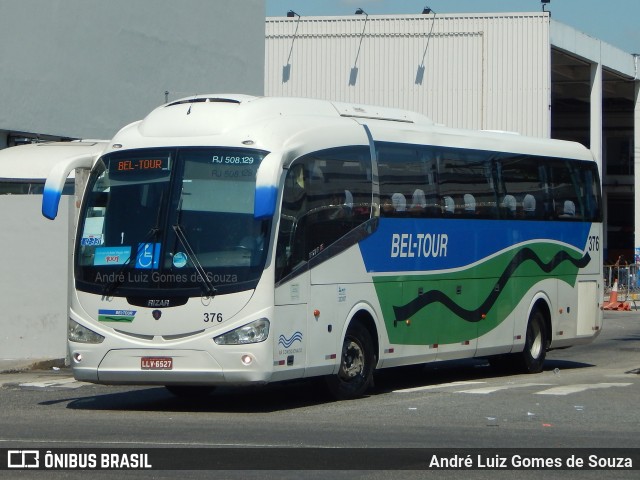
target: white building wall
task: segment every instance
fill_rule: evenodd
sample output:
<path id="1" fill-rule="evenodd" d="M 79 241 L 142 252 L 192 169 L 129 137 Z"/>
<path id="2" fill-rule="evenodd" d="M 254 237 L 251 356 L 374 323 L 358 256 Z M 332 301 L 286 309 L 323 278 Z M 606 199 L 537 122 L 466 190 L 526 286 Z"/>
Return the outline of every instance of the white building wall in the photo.
<path id="1" fill-rule="evenodd" d="M 540 137 L 548 137 L 550 132 L 550 64 L 549 17 L 547 13 L 508 14 L 428 15 L 322 17 L 283 18 L 275 17 L 266 18 L 266 39 L 265 95 L 313 97 L 410 109 L 423 113 L 439 123 L 462 128 L 509 130 Z"/>
<path id="2" fill-rule="evenodd" d="M 190 95 L 226 91 L 258 95 L 263 94 L 264 50 L 264 0 L 229 1 L 225 0 L 63 0 L 21 0 L 2 2 L 0 23 L 0 131 L 14 131 L 80 138 L 111 138 L 119 128 L 142 117 L 165 100 L 165 91 L 169 91 L 169 100 Z"/>
<path id="3" fill-rule="evenodd" d="M 40 360 L 66 358 L 66 327 L 68 315 L 68 287 L 69 266 L 73 234 L 69 230 L 71 224 L 69 214 L 75 210 L 73 196 L 63 196 L 59 209 L 59 215 L 54 223 L 41 216 L 42 195 L 0 195 L 0 244 L 3 254 L 2 267 L 0 271 L 0 297 L 2 304 L 0 311 L 0 359 L 27 359 Z"/>
<path id="4" fill-rule="evenodd" d="M 15 2 L 3 2 L 0 17 L 0 150 L 7 146 L 8 132 L 19 132 L 79 138 L 111 138 L 123 125 L 142 118 L 165 101 L 165 90 L 170 100 L 194 94 L 232 92 L 260 95 L 264 92 L 264 0 L 182 0 L 178 2 L 170 0 L 22 0 Z M 41 216 L 42 195 L 0 195 L 0 250 L 3 254 L 0 279 L 0 359 L 56 359 L 65 357 L 69 266 L 74 234 L 71 228 L 76 211 L 73 197 L 63 196 L 58 217 L 53 223 Z M 7 159 L 23 146 L 3 150 L 0 156 L 0 178 L 45 178 L 50 169 L 28 155 Z M 42 169 L 33 173 L 35 163 Z"/>

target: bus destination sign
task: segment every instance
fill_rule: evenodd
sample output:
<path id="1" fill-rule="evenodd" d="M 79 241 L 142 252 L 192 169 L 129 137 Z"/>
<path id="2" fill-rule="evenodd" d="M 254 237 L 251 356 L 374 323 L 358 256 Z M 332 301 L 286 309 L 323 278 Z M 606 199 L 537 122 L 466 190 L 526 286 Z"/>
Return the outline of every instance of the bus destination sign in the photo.
<path id="1" fill-rule="evenodd" d="M 135 159 L 119 160 L 115 162 L 115 167 L 118 172 L 137 171 L 147 171 L 168 170 L 168 159 L 146 159 Z"/>

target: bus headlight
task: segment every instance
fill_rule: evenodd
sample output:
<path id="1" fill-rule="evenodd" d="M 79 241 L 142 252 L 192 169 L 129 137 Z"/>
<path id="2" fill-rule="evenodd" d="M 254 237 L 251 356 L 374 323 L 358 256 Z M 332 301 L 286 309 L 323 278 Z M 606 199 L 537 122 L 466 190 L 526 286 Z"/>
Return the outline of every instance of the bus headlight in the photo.
<path id="1" fill-rule="evenodd" d="M 257 343 L 265 341 L 268 336 L 270 323 L 265 317 L 214 338 L 214 342 L 219 345 L 233 345 Z"/>
<path id="2" fill-rule="evenodd" d="M 82 343 L 98 344 L 104 341 L 105 337 L 81 325 L 70 318 L 68 324 L 68 340 L 75 342 Z"/>

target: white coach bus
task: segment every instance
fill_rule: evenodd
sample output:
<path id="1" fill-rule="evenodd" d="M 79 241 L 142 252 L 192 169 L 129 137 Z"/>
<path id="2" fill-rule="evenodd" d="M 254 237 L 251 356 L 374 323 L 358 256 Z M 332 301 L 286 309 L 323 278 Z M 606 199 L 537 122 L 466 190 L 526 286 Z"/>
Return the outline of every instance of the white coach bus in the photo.
<path id="1" fill-rule="evenodd" d="M 91 169 L 78 221 L 68 330 L 69 352 L 76 379 L 95 383 L 164 385 L 175 394 L 205 393 L 218 385 L 261 383 L 324 375 L 335 398 L 359 397 L 369 388 L 374 369 L 477 356 L 532 372 L 541 371 L 547 350 L 593 341 L 602 326 L 601 193 L 597 166 L 588 150 L 576 143 L 528 138 L 506 133 L 465 131 L 438 126 L 422 115 L 402 110 L 307 99 L 209 95 L 184 99 L 158 107 L 143 120 L 124 127 L 99 154 L 79 155 L 56 164 L 44 188 L 43 215 L 54 219 L 63 182 L 72 169 Z"/>

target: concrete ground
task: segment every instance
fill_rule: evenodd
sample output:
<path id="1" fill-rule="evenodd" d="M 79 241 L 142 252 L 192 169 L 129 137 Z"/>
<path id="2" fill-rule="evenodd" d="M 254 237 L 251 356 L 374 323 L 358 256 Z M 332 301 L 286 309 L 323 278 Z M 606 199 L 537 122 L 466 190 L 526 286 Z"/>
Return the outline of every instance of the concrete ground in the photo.
<path id="1" fill-rule="evenodd" d="M 37 370 L 44 371 L 48 371 L 65 368 L 65 359 L 0 359 L 0 374 L 10 373 L 14 373 Z"/>

